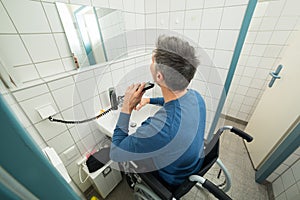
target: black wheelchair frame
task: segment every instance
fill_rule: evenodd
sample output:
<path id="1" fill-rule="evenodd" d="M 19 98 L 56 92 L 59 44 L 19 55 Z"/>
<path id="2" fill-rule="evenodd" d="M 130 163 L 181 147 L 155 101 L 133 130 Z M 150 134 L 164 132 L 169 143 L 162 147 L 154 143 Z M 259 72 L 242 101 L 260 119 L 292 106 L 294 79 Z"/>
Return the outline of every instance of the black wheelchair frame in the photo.
<path id="1" fill-rule="evenodd" d="M 145 173 L 138 173 L 138 165 L 131 161 L 129 165 L 128 170 L 126 174 L 127 181 L 130 187 L 134 189 L 136 193 L 138 190 L 144 190 L 144 192 L 151 191 L 152 195 L 151 199 L 160 199 L 164 200 L 179 199 L 187 193 L 198 183 L 199 183 L 217 198 L 227 200 L 231 199 L 223 190 L 210 181 L 202 177 L 207 173 L 207 172 L 216 162 L 219 156 L 219 140 L 221 135 L 225 130 L 229 130 L 239 136 L 246 140 L 247 142 L 251 142 L 254 139 L 249 135 L 240 129 L 230 126 L 225 126 L 221 128 L 214 134 L 212 139 L 207 143 L 205 142 L 204 152 L 205 154 L 204 160 L 201 169 L 195 174 L 189 177 L 180 185 L 174 190 L 170 190 L 170 187 L 164 183 L 158 180 L 151 172 Z M 136 196 L 139 199 L 148 199 L 150 198 L 142 194 L 137 193 Z M 141 186 L 141 184 L 145 185 L 147 186 Z"/>

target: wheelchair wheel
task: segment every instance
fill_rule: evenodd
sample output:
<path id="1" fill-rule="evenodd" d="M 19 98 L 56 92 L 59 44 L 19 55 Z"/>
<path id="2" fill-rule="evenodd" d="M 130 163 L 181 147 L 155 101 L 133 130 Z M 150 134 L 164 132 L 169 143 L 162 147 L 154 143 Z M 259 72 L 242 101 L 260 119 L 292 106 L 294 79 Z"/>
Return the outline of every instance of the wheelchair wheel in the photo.
<path id="1" fill-rule="evenodd" d="M 153 191 L 144 185 L 142 184 L 137 183 L 134 187 L 134 196 L 136 200 L 161 200 L 161 198 L 156 195 Z"/>
<path id="2" fill-rule="evenodd" d="M 213 165 L 211 169 L 203 176 L 208 179 L 225 192 L 229 191 L 229 190 L 231 187 L 231 178 L 226 168 L 220 159 L 218 158 L 215 165 Z"/>

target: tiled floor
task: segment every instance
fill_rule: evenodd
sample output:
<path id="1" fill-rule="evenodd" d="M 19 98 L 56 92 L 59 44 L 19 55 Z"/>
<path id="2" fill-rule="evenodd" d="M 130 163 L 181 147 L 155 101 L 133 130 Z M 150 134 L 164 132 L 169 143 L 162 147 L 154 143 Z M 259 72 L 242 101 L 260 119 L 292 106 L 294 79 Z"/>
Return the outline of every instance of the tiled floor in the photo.
<path id="1" fill-rule="evenodd" d="M 255 183 L 255 172 L 253 169 L 244 144 L 242 139 L 234 134 L 227 131 L 223 134 L 221 138 L 220 151 L 220 158 L 228 170 L 231 175 L 232 181 L 232 187 L 227 193 L 232 199 L 243 200 L 269 200 L 268 196 L 266 186 Z M 125 180 L 123 180 L 106 199 L 109 200 L 114 200 L 125 199 L 127 200 L 134 199 L 131 190 L 128 186 Z M 186 195 L 182 197 L 182 200 L 199 200 L 216 199 L 216 198 L 203 189 L 194 187 Z M 223 125 L 231 125 L 241 129 L 245 128 L 244 126 L 231 121 L 226 120 L 225 123 L 219 123 L 219 127 Z M 217 173 L 216 167 L 214 167 L 204 176 L 212 181 L 212 176 L 216 177 Z M 96 195 L 95 191 L 91 191 L 87 197 L 89 200 L 92 194 Z"/>

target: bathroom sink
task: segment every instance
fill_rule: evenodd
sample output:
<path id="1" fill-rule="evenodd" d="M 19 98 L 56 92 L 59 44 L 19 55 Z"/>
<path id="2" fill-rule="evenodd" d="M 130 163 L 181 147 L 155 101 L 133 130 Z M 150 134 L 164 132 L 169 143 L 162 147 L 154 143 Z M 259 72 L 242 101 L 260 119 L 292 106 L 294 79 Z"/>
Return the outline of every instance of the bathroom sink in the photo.
<path id="1" fill-rule="evenodd" d="M 143 121 L 145 121 L 148 117 L 152 116 L 157 112 L 160 107 L 158 106 L 152 105 L 148 105 L 144 107 L 139 111 L 135 111 L 135 110 L 132 112 L 129 124 L 129 135 L 135 132 L 137 127 L 139 127 Z M 96 120 L 95 121 L 96 125 L 100 131 L 110 137 L 112 137 L 116 124 L 118 120 L 121 109 L 122 108 L 118 108 L 118 110 L 115 110 L 111 111 L 105 115 Z"/>

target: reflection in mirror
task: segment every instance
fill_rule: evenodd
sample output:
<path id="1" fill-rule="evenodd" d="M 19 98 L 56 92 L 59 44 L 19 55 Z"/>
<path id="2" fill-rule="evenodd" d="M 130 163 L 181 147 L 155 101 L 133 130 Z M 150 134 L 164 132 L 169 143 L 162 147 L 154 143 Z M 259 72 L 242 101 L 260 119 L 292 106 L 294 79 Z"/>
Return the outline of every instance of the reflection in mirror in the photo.
<path id="1" fill-rule="evenodd" d="M 71 50 L 73 54 L 76 67 L 84 67 L 113 60 L 113 59 L 126 56 L 127 48 L 125 34 L 125 26 L 122 12 L 118 10 L 103 8 L 98 8 L 87 6 L 66 4 L 57 2 L 56 4 L 68 41 Z"/>

